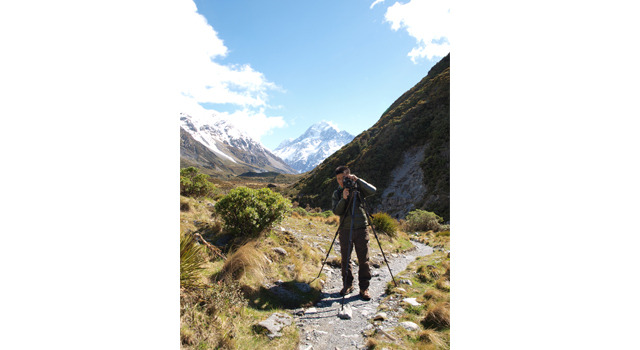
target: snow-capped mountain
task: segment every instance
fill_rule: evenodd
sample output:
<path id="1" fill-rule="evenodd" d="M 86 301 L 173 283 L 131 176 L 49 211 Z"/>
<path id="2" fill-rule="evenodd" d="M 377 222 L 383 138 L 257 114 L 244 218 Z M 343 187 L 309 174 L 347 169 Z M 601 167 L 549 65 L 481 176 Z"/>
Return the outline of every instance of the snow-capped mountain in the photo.
<path id="1" fill-rule="evenodd" d="M 241 165 L 248 166 L 250 171 L 262 172 L 269 171 L 274 171 L 282 173 L 296 173 L 296 171 L 275 155 L 246 133 L 236 127 L 228 121 L 215 115 L 207 117 L 195 117 L 181 112 L 180 116 L 181 128 L 190 134 L 192 138 L 213 152 L 214 154 L 233 167 L 233 163 L 238 164 L 239 168 L 248 171 Z"/>
<path id="2" fill-rule="evenodd" d="M 329 156 L 354 139 L 354 136 L 345 131 L 341 131 L 333 125 L 327 122 L 323 121 L 313 125 L 308 129 L 300 137 L 283 141 L 273 152 L 275 154 L 286 161 L 289 165 L 300 173 L 311 170 Z"/>

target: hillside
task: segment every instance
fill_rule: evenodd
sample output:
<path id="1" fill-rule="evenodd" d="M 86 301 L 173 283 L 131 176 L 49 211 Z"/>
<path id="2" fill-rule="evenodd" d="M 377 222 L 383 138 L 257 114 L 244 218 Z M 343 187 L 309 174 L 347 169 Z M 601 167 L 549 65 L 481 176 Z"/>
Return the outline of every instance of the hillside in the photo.
<path id="1" fill-rule="evenodd" d="M 426 77 L 395 101 L 383 114 L 376 124 L 356 137 L 353 141 L 343 147 L 298 181 L 293 187 L 297 194 L 297 200 L 301 206 L 308 205 L 328 209 L 331 204 L 331 195 L 337 186 L 333 172 L 338 165 L 348 165 L 355 174 L 373 184 L 379 189 L 368 201 L 375 211 L 385 211 L 396 217 L 404 217 L 411 209 L 423 209 L 434 212 L 449 221 L 449 151 L 450 73 L 449 54 L 430 69 Z"/>
<path id="2" fill-rule="evenodd" d="M 220 175 L 226 173 L 232 174 L 242 170 L 247 171 L 252 168 L 244 166 L 240 166 L 217 155 L 192 137 L 188 132 L 181 128 L 180 131 L 180 167 L 183 168 L 191 166 L 201 169 L 202 172 L 211 175 Z"/>

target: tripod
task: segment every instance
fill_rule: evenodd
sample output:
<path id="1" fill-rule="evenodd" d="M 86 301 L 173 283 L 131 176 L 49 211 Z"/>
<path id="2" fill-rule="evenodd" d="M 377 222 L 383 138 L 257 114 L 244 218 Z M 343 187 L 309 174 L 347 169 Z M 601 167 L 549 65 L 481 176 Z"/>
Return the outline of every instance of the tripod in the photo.
<path id="1" fill-rule="evenodd" d="M 351 206 L 351 225 L 349 233 L 349 240 L 347 254 L 349 260 L 345 263 L 349 265 L 353 238 L 353 229 L 356 205 L 356 198 L 363 204 L 363 208 L 371 223 L 373 222 L 372 218 L 367 208 L 366 202 L 364 200 L 360 195 L 360 193 L 355 187 L 350 195 L 349 201 L 347 206 Z M 343 220 L 346 216 L 346 210 L 340 220 L 340 224 L 335 234 L 317 277 L 308 283 L 310 283 L 319 278 L 330 253 L 336 238 L 342 227 Z M 371 225 L 375 237 L 383 256 L 383 258 L 387 266 L 395 286 L 397 287 L 397 284 L 390 268 L 384 252 L 379 241 L 374 225 Z M 343 286 L 346 286 L 347 273 L 345 273 L 343 277 Z M 346 293 L 342 297 L 342 308 L 344 308 L 344 300 Z"/>

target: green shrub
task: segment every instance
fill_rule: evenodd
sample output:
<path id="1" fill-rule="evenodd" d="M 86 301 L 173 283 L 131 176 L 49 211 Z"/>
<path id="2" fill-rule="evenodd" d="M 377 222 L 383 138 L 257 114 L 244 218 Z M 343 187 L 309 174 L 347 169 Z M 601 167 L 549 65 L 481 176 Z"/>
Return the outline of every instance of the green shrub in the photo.
<path id="1" fill-rule="evenodd" d="M 321 212 L 317 211 L 313 211 L 309 212 L 309 216 L 316 217 L 328 218 L 334 215 L 332 211 L 328 210 L 327 211 Z"/>
<path id="2" fill-rule="evenodd" d="M 333 215 L 334 215 L 332 211 L 330 210 L 328 210 L 321 213 L 321 214 L 324 218 L 328 218 L 332 216 Z"/>
<path id="3" fill-rule="evenodd" d="M 289 200 L 267 188 L 257 190 L 244 187 L 239 187 L 232 190 L 215 204 L 216 211 L 224 221 L 224 228 L 230 234 L 236 237 L 255 237 L 271 226 L 280 222 L 291 208 L 291 204 Z"/>
<path id="4" fill-rule="evenodd" d="M 203 268 L 200 266 L 206 261 L 205 253 L 195 240 L 192 234 L 187 233 L 185 234 L 181 234 L 180 239 L 180 286 L 187 288 L 199 285 L 198 281 L 199 279 L 199 271 Z"/>
<path id="5" fill-rule="evenodd" d="M 198 169 L 194 167 L 189 167 L 180 169 L 180 194 L 184 196 L 199 197 L 212 196 L 217 192 L 217 188 L 208 179 L 208 175 L 199 173 Z"/>
<path id="6" fill-rule="evenodd" d="M 303 217 L 308 215 L 307 211 L 303 208 L 299 207 L 296 207 L 292 209 L 292 212 L 298 213 L 300 216 L 304 216 Z"/>
<path id="7" fill-rule="evenodd" d="M 406 216 L 405 223 L 405 229 L 412 231 L 425 231 L 432 230 L 436 232 L 440 231 L 442 227 L 440 224 L 444 219 L 434 213 L 423 210 L 418 209 L 412 211 Z"/>
<path id="8" fill-rule="evenodd" d="M 386 213 L 377 213 L 372 216 L 372 222 L 378 232 L 384 233 L 391 237 L 395 237 L 397 234 L 398 226 L 397 221 L 390 216 Z"/>

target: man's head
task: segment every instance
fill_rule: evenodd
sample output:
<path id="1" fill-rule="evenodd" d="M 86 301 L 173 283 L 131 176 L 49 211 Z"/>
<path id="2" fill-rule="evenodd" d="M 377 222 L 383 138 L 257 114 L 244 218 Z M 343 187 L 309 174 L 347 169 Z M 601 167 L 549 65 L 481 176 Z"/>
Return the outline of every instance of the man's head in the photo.
<path id="1" fill-rule="evenodd" d="M 343 186 L 343 180 L 344 176 L 350 174 L 350 169 L 346 166 L 340 166 L 336 168 L 335 173 L 337 181 L 342 188 Z"/>

